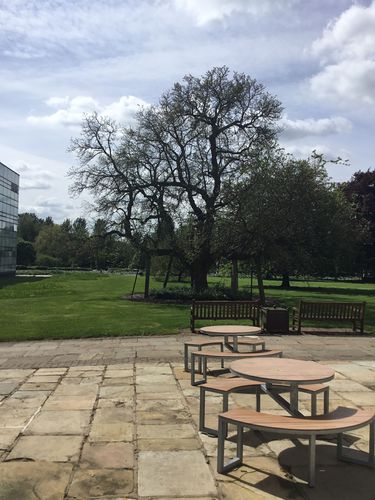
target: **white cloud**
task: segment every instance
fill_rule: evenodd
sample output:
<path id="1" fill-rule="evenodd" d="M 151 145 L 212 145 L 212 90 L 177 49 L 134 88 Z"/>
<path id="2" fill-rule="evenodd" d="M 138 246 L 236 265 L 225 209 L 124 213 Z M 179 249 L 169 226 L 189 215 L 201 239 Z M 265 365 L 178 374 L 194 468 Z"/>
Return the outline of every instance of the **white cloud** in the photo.
<path id="1" fill-rule="evenodd" d="M 59 108 L 63 106 L 67 106 L 68 105 L 70 100 L 69 96 L 64 96 L 66 97 L 51 97 L 45 101 L 46 105 L 50 107 Z"/>
<path id="2" fill-rule="evenodd" d="M 213 0 L 174 0 L 177 8 L 184 10 L 190 14 L 195 18 L 197 24 L 201 26 L 213 21 L 220 20 L 235 13 L 239 13 L 244 12 L 256 16 L 262 16 L 280 9 L 284 9 L 291 6 L 296 0 Z"/>
<path id="3" fill-rule="evenodd" d="M 44 50 L 40 50 L 29 47 L 26 47 L 21 45 L 17 48 L 13 49 L 7 49 L 3 50 L 3 55 L 10 58 L 21 59 L 27 60 L 30 59 L 37 59 L 45 57 L 46 54 Z"/>
<path id="4" fill-rule="evenodd" d="M 74 215 L 74 206 L 70 203 L 66 203 L 60 199 L 53 197 L 46 197 L 40 196 L 35 199 L 31 204 L 21 204 L 19 212 L 29 212 L 34 213 L 43 218 L 50 216 L 52 216 L 54 220 L 62 222 L 61 221 L 67 218 L 72 218 Z"/>
<path id="5" fill-rule="evenodd" d="M 317 144 L 301 144 L 299 145 L 281 142 L 282 147 L 284 148 L 286 152 L 291 154 L 298 158 L 306 159 L 311 156 L 312 152 L 315 151 L 319 154 L 323 154 L 326 160 L 335 160 L 339 157 L 345 160 L 350 160 L 351 154 L 347 149 L 339 148 L 334 148 L 330 146 L 323 144 L 315 143 Z"/>
<path id="6" fill-rule="evenodd" d="M 37 125 L 61 125 L 70 127 L 78 126 L 82 121 L 83 114 L 92 112 L 98 108 L 98 104 L 92 97 L 86 96 L 78 96 L 71 99 L 55 97 L 52 97 L 46 101 L 47 105 L 54 107 L 62 106 L 62 107 L 50 115 L 38 116 L 30 116 L 26 119 L 30 124 Z"/>
<path id="7" fill-rule="evenodd" d="M 375 0 L 369 6 L 353 5 L 327 26 L 321 37 L 312 44 L 312 54 L 320 58 L 322 70 L 312 77 L 310 82 L 312 91 L 320 97 L 337 100 L 343 105 L 348 104 L 375 104 Z"/>
<path id="8" fill-rule="evenodd" d="M 112 103 L 102 109 L 101 112 L 102 115 L 107 116 L 121 123 L 129 124 L 133 122 L 138 111 L 143 107 L 148 107 L 150 104 L 141 99 L 131 95 L 129 96 L 122 96 L 119 100 Z"/>
<path id="9" fill-rule="evenodd" d="M 49 107 L 58 108 L 53 114 L 37 116 L 33 115 L 28 117 L 27 120 L 30 124 L 37 125 L 76 127 L 80 126 L 85 113 L 99 112 L 102 116 L 107 116 L 123 124 L 131 124 L 140 108 L 150 106 L 144 101 L 134 96 L 123 96 L 118 100 L 106 106 L 100 105 L 96 100 L 89 96 L 78 96 L 73 98 L 65 97 L 51 97 L 45 102 Z"/>
<path id="10" fill-rule="evenodd" d="M 351 123 L 348 119 L 339 116 L 335 117 L 316 119 L 312 118 L 295 120 L 291 120 L 284 116 L 281 121 L 281 126 L 283 130 L 281 135 L 283 139 L 289 140 L 293 139 L 297 139 L 308 136 L 323 136 L 331 134 L 335 134 L 343 132 L 347 132 L 351 130 Z"/>
<path id="11" fill-rule="evenodd" d="M 20 175 L 20 190 L 47 190 L 52 188 L 54 176 L 51 172 L 45 169 L 39 164 L 33 164 L 17 161 L 14 164 L 14 168 Z"/>

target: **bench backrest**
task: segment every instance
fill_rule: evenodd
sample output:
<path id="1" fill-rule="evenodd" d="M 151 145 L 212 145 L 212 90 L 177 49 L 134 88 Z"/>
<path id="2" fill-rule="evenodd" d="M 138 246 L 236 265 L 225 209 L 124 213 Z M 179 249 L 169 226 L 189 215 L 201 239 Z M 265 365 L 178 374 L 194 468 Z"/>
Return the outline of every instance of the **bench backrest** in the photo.
<path id="1" fill-rule="evenodd" d="M 243 320 L 247 319 L 258 320 L 259 317 L 260 305 L 259 301 L 192 301 L 191 314 L 194 319 L 215 320 Z"/>
<path id="2" fill-rule="evenodd" d="M 364 316 L 365 302 L 313 302 L 300 300 L 299 309 L 300 318 L 310 320 L 316 319 L 327 320 L 362 320 Z"/>

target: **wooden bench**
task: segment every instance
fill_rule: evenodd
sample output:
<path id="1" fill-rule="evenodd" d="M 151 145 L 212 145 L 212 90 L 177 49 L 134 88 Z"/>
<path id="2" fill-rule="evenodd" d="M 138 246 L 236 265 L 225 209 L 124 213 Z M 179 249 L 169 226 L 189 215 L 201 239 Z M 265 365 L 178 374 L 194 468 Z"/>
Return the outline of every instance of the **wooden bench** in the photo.
<path id="1" fill-rule="evenodd" d="M 210 359 L 231 360 L 231 361 L 239 359 L 247 358 L 270 357 L 282 357 L 282 351 L 272 350 L 265 350 L 248 353 L 230 352 L 220 352 L 207 350 L 191 351 L 191 385 L 196 386 L 207 382 L 207 360 Z M 196 381 L 196 373 L 198 372 L 196 364 L 197 359 L 202 359 L 202 379 Z"/>
<path id="2" fill-rule="evenodd" d="M 262 383 L 239 377 L 232 378 L 218 378 L 203 384 L 199 386 L 200 392 L 199 419 L 199 431 L 209 435 L 217 436 L 217 430 L 205 426 L 206 400 L 206 391 L 221 394 L 223 397 L 222 404 L 223 412 L 228 411 L 229 393 L 242 392 L 248 393 L 251 390 L 255 389 L 256 399 L 256 411 L 261 412 L 261 406 Z M 307 393 L 311 395 L 311 416 L 317 416 L 317 395 L 324 392 L 324 414 L 328 414 L 329 410 L 329 387 L 321 384 L 315 384 L 313 385 L 302 385 L 298 386 L 299 392 Z"/>
<path id="3" fill-rule="evenodd" d="M 366 302 L 354 302 L 308 301 L 300 300 L 298 307 L 292 309 L 292 322 L 294 332 L 297 326 L 298 333 L 301 333 L 301 326 L 302 320 L 315 321 L 344 321 L 353 323 L 353 332 L 355 332 L 358 328 L 361 334 L 364 330 L 364 319 Z"/>
<path id="4" fill-rule="evenodd" d="M 325 416 L 298 418 L 294 417 L 259 413 L 253 410 L 245 409 L 234 409 L 219 415 L 218 428 L 218 441 L 217 472 L 225 473 L 243 464 L 243 428 L 249 428 L 254 430 L 298 436 L 309 436 L 309 485 L 314 487 L 315 483 L 316 441 L 316 436 L 337 434 L 337 459 L 375 467 L 375 414 L 370 411 L 340 407 Z M 369 456 L 368 461 L 355 460 L 343 455 L 343 433 L 349 431 L 366 426 L 369 425 Z M 224 462 L 224 454 L 225 440 L 228 424 L 234 424 L 237 428 L 237 456 L 226 464 Z"/>
<path id="5" fill-rule="evenodd" d="M 216 339 L 208 340 L 207 337 L 197 337 L 185 342 L 184 343 L 184 372 L 190 372 L 189 363 L 189 347 L 195 347 L 199 350 L 202 350 L 202 347 L 217 345 L 220 347 L 220 351 L 223 352 L 223 339 Z M 251 348 L 251 352 L 255 352 L 258 345 L 263 351 L 265 348 L 265 340 L 258 337 L 254 337 L 252 338 L 241 338 L 237 340 L 237 345 L 243 345 Z M 222 367 L 224 367 L 223 360 L 222 361 Z M 232 345 L 233 345 L 233 342 L 228 342 Z M 199 370 L 201 373 L 201 368 Z"/>
<path id="6" fill-rule="evenodd" d="M 190 327 L 192 332 L 195 332 L 195 320 L 251 320 L 254 326 L 259 326 L 260 316 L 260 301 L 198 301 L 192 300 Z"/>

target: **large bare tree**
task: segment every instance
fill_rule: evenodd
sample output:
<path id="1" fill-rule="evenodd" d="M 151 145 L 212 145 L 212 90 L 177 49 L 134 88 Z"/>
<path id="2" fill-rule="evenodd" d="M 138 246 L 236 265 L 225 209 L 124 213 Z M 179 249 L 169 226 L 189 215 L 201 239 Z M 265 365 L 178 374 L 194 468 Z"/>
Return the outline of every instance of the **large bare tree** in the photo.
<path id="1" fill-rule="evenodd" d="M 113 230 L 129 239 L 146 252 L 162 254 L 176 253 L 190 266 L 192 285 L 197 289 L 207 288 L 207 274 L 213 262 L 213 232 L 218 215 L 225 206 L 222 185 L 239 181 L 244 167 L 250 163 L 259 150 L 274 147 L 278 129 L 277 124 L 282 109 L 278 100 L 267 92 L 262 84 L 242 73 L 231 73 L 226 66 L 211 69 L 201 79 L 189 75 L 162 95 L 157 105 L 140 110 L 134 128 L 121 128 L 110 120 L 95 114 L 85 117 L 81 135 L 71 143 L 80 163 L 70 171 L 74 179 L 73 191 L 80 193 L 87 190 L 94 194 L 99 212 L 113 222 Z M 177 242 L 176 230 L 187 224 L 190 229 L 188 243 L 185 247 Z"/>

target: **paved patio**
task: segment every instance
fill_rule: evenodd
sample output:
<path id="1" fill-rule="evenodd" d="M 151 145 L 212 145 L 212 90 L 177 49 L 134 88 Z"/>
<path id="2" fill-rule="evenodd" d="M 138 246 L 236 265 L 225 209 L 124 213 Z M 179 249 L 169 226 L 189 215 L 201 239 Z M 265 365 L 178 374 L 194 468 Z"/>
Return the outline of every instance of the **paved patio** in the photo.
<path id="1" fill-rule="evenodd" d="M 215 474 L 216 439 L 197 433 L 198 396 L 200 389 L 191 387 L 189 377 L 182 369 L 182 341 L 185 336 L 173 336 L 49 342 L 5 343 L 0 346 L 0 499 L 14 500 L 45 499 L 131 498 L 148 499 L 184 498 L 241 500 L 261 498 L 325 499 L 332 498 L 374 500 L 375 472 L 366 468 L 336 462 L 334 443 L 330 441 L 319 441 L 317 450 L 318 462 L 317 488 L 313 489 L 306 487 L 307 442 L 251 432 L 247 438 L 252 448 L 245 447 L 245 465 L 226 476 Z M 331 408 L 341 405 L 375 409 L 375 337 L 292 337 L 267 337 L 267 347 L 283 349 L 284 356 L 320 360 L 336 369 L 336 379 L 331 383 Z M 368 448 L 367 428 L 350 433 L 346 442 L 357 455 Z M 220 399 L 210 395 L 207 399 L 208 425 L 215 425 Z M 251 394 L 232 395 L 230 404 L 255 407 L 255 396 Z M 264 396 L 261 403 L 264 411 L 278 413 L 283 411 L 269 397 Z M 308 412 L 310 402 L 308 395 L 300 395 L 302 410 Z"/>

